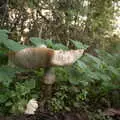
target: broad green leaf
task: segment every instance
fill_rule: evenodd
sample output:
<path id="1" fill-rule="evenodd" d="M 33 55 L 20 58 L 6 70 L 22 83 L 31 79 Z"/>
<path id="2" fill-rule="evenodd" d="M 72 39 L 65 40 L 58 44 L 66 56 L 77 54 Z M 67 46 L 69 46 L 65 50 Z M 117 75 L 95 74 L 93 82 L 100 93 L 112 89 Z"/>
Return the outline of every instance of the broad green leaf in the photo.
<path id="1" fill-rule="evenodd" d="M 120 76 L 120 74 L 118 70 L 114 67 L 113 66 L 109 66 L 108 69 L 110 71 L 114 74 L 118 76 Z"/>
<path id="2" fill-rule="evenodd" d="M 79 60 L 78 62 L 77 60 L 78 66 L 84 70 L 88 69 L 87 65 L 82 61 Z"/>
<path id="3" fill-rule="evenodd" d="M 78 72 L 75 68 L 71 68 L 69 72 L 70 72 L 69 75 L 69 82 L 74 85 L 78 85 L 80 82 L 80 75 L 79 70 Z"/>
<path id="4" fill-rule="evenodd" d="M 52 48 L 54 47 L 54 44 L 52 40 L 49 39 L 44 41 L 47 46 L 47 47 Z"/>
<path id="5" fill-rule="evenodd" d="M 10 86 L 8 85 L 12 82 L 12 78 L 8 76 L 8 75 L 5 71 L 1 72 L 3 71 L 0 71 L 0 82 L 4 84 L 2 85 L 8 86 Z"/>
<path id="6" fill-rule="evenodd" d="M 89 77 L 96 80 L 99 80 L 108 81 L 112 79 L 107 75 L 103 73 L 97 72 L 89 72 L 88 74 L 88 78 Z"/>
<path id="7" fill-rule="evenodd" d="M 59 51 L 59 49 L 68 50 L 68 48 L 64 45 L 60 43 L 58 43 L 53 46 L 54 49 L 58 49 Z"/>
<path id="8" fill-rule="evenodd" d="M 24 82 L 24 86 L 30 89 L 36 88 L 35 87 L 35 81 L 36 80 L 32 79 L 28 81 L 26 81 Z"/>
<path id="9" fill-rule="evenodd" d="M 10 40 L 4 41 L 4 45 L 8 48 L 13 51 L 18 51 L 27 47 L 27 46 L 19 44 L 19 43 L 9 39 Z"/>
<path id="10" fill-rule="evenodd" d="M 9 98 L 7 94 L 6 93 L 4 94 L 0 94 L 0 104 L 5 103 Z"/>
<path id="11" fill-rule="evenodd" d="M 100 78 L 98 80 L 108 81 L 111 80 L 110 76 L 104 73 L 98 72 L 91 72 L 96 76 L 98 77 L 96 78 Z M 91 76 L 92 78 L 92 73 Z"/>
<path id="12" fill-rule="evenodd" d="M 21 84 L 22 83 L 17 83 L 16 88 L 17 94 L 20 95 L 18 94 L 22 95 L 25 95 L 29 93 L 30 93 L 31 89 L 35 88 L 35 80 L 28 80 L 30 81 L 25 81 L 25 82 Z"/>
<path id="13" fill-rule="evenodd" d="M 98 58 L 89 54 L 86 54 L 88 58 L 89 58 L 95 62 L 99 64 L 101 64 L 103 62 Z"/>
<path id="14" fill-rule="evenodd" d="M 100 74 L 99 76 L 102 80 L 107 81 L 109 82 L 111 79 L 111 77 L 109 75 L 105 74 Z"/>
<path id="15" fill-rule="evenodd" d="M 90 78 L 96 80 L 100 80 L 99 74 L 96 72 L 90 72 L 86 75 Z"/>
<path id="16" fill-rule="evenodd" d="M 43 44 L 45 44 L 43 39 L 35 37 L 31 37 L 30 40 L 35 46 L 39 46 Z"/>
<path id="17" fill-rule="evenodd" d="M 87 49 L 89 47 L 86 45 L 82 45 L 84 44 L 79 41 L 77 41 L 71 40 L 71 41 L 75 46 L 77 49 Z"/>
<path id="18" fill-rule="evenodd" d="M 87 81 L 82 80 L 84 81 L 80 81 L 81 84 L 86 87 L 86 85 L 87 87 L 89 82 Z"/>
<path id="19" fill-rule="evenodd" d="M 8 33 L 7 35 L 8 31 L 6 30 L 0 30 L 0 43 L 2 43 L 7 40 L 8 40 Z"/>
<path id="20" fill-rule="evenodd" d="M 12 105 L 13 103 L 10 101 L 9 101 L 5 103 L 5 106 L 8 107 Z"/>
<path id="21" fill-rule="evenodd" d="M 8 56 L 7 55 L 8 51 L 6 49 L 6 51 L 2 49 L 0 49 L 0 65 L 4 65 L 8 63 Z"/>
<path id="22" fill-rule="evenodd" d="M 8 86 L 9 86 L 9 84 L 13 81 L 13 77 L 14 77 L 16 72 L 20 70 L 16 68 L 12 68 L 8 66 L 2 66 L 0 69 L 0 81 L 3 85 Z"/>

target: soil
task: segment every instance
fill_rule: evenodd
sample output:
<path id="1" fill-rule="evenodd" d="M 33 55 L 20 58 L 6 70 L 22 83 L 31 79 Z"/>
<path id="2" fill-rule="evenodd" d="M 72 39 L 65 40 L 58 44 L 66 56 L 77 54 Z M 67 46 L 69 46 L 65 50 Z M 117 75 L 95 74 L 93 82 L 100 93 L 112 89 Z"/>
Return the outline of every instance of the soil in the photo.
<path id="1" fill-rule="evenodd" d="M 82 113 L 68 112 L 54 113 L 55 114 L 48 112 L 44 113 L 44 112 L 35 111 L 37 112 L 33 115 L 22 114 L 16 115 L 6 116 L 8 117 L 4 116 L 5 117 L 1 116 L 0 115 L 0 120 L 89 120 L 87 115 L 86 113 Z M 118 114 L 114 112 L 115 114 L 113 115 L 112 113 L 112 117 L 113 119 L 111 120 L 120 120 L 120 115 L 118 115 Z M 109 113 L 111 113 L 111 108 L 110 110 L 106 112 L 105 110 L 106 115 Z M 111 114 L 108 115 L 111 116 Z"/>
<path id="2" fill-rule="evenodd" d="M 40 113 L 36 113 L 33 115 L 22 114 L 20 115 L 13 115 L 6 117 L 0 116 L 0 120 L 88 120 L 88 117 L 86 115 L 82 114 L 69 112 L 56 113 L 54 114 L 46 113 L 38 112 Z"/>

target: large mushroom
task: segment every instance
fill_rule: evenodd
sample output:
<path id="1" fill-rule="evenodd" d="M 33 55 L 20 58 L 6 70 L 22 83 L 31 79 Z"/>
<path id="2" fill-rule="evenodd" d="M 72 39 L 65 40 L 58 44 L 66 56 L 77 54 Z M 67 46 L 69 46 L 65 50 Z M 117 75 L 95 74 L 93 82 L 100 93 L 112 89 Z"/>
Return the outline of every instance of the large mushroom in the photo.
<path id="1" fill-rule="evenodd" d="M 55 79 L 55 75 L 54 77 L 53 72 L 51 68 L 51 67 L 58 66 L 66 66 L 71 65 L 78 59 L 83 55 L 84 49 L 72 50 L 65 51 L 61 50 L 55 50 L 48 48 L 44 48 L 40 47 L 42 48 L 26 48 L 16 52 L 10 52 L 9 55 L 9 60 L 13 62 L 16 65 L 23 68 L 31 69 L 44 68 L 45 70 L 45 84 L 53 84 L 49 82 L 51 81 L 51 79 Z M 48 77 L 48 76 L 52 76 L 53 77 Z M 53 80 L 54 81 L 56 80 Z"/>
<path id="2" fill-rule="evenodd" d="M 44 47 L 40 48 L 26 48 L 16 52 L 10 52 L 9 55 L 9 60 L 13 62 L 16 65 L 23 68 L 31 69 L 44 68 L 45 70 L 45 74 L 43 78 L 43 83 L 47 86 L 43 88 L 45 88 L 44 96 L 49 96 L 51 92 L 51 88 L 55 81 L 55 75 L 53 70 L 52 67 L 57 66 L 66 66 L 71 65 L 78 59 L 83 55 L 84 49 L 72 50 L 65 51 L 63 50 L 54 50 L 49 48 L 45 48 Z"/>

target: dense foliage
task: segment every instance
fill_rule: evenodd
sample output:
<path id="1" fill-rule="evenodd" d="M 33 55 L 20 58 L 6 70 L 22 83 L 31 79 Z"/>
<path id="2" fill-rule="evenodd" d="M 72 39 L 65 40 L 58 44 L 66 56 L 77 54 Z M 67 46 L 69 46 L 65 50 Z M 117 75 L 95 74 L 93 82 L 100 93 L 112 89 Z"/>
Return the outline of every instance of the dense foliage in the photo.
<path id="1" fill-rule="evenodd" d="M 53 87 L 53 92 L 51 97 L 47 102 L 47 108 L 51 111 L 55 112 L 66 111 L 87 111 L 90 117 L 90 120 L 109 120 L 103 114 L 104 108 L 120 108 L 120 40 L 120 28 L 116 21 L 120 14 L 120 0 L 0 0 L 0 114 L 5 115 L 13 113 L 17 114 L 23 112 L 28 101 L 32 98 L 40 99 L 42 98 L 41 94 L 42 86 L 41 84 L 44 71 L 41 67 L 39 70 L 27 70 L 17 67 L 10 63 L 7 55 L 9 51 L 17 51 L 30 46 L 34 47 L 38 47 L 43 44 L 50 48 L 67 50 L 72 49 L 85 49 L 85 53 L 82 58 L 77 61 L 74 65 L 67 67 L 59 67 L 55 68 L 54 67 L 57 81 Z M 26 28 L 28 31 L 27 33 L 23 33 Z"/>
<path id="2" fill-rule="evenodd" d="M 16 40 L 20 41 L 23 34 L 24 29 L 27 28 L 29 29 L 29 33 L 28 36 L 31 37 L 39 37 L 43 39 L 51 39 L 66 44 L 68 47 L 69 43 L 70 38 L 71 39 L 80 41 L 84 43 L 90 44 L 93 47 L 101 48 L 106 49 L 112 44 L 112 45 L 119 42 L 119 40 L 115 37 L 113 33 L 112 33 L 114 29 L 118 29 L 114 26 L 115 20 L 115 16 L 113 15 L 119 16 L 119 11 L 118 13 L 119 5 L 119 0 L 97 0 L 99 1 L 93 0 L 75 0 L 77 1 L 71 0 L 72 1 L 66 0 L 40 0 L 42 1 L 36 0 L 25 0 L 27 1 L 21 0 L 22 1 L 16 0 L 17 1 L 11 0 L 8 3 L 8 0 L 2 0 L 1 6 L 4 2 L 5 5 L 3 9 L 8 9 L 7 13 L 1 11 L 0 17 L 3 18 L 0 20 L 1 24 L 1 28 L 5 28 L 9 30 L 10 32 L 9 37 L 15 40 Z"/>
<path id="3" fill-rule="evenodd" d="M 57 76 L 57 80 L 54 87 L 54 92 L 52 96 L 48 101 L 48 106 L 49 110 L 56 112 L 63 110 L 67 111 L 76 110 L 83 109 L 81 110 L 92 109 L 102 109 L 108 107 L 120 106 L 120 95 L 118 94 L 112 98 L 113 91 L 118 91 L 120 87 L 120 56 L 117 54 L 111 54 L 102 50 L 95 50 L 98 56 L 93 56 L 87 53 L 79 60 L 73 65 L 68 67 L 59 67 L 55 68 L 55 72 Z M 1 62 L 0 73 L 0 114 L 16 113 L 23 112 L 26 104 L 30 98 L 40 98 L 40 92 L 41 88 L 40 84 L 42 79 L 43 71 L 42 69 L 35 71 L 24 70 L 16 67 L 12 67 L 8 65 L 7 61 L 5 58 L 5 53 L 7 54 L 8 49 L 11 50 L 18 50 L 28 46 L 23 46 L 16 42 L 8 39 L 6 34 L 7 30 L 0 30 L 1 40 L 0 44 L 1 48 L 1 58 L 0 60 L 5 62 L 3 63 Z M 45 44 L 49 47 L 56 49 L 69 49 L 62 44 L 55 43 L 51 40 L 44 40 L 37 38 L 31 38 L 31 45 L 38 45 Z M 77 48 L 82 48 L 86 49 L 88 46 L 76 41 L 71 40 L 72 44 Z M 117 100 L 113 98 L 116 97 Z M 4 41 L 2 41 L 3 39 L 4 37 Z"/>

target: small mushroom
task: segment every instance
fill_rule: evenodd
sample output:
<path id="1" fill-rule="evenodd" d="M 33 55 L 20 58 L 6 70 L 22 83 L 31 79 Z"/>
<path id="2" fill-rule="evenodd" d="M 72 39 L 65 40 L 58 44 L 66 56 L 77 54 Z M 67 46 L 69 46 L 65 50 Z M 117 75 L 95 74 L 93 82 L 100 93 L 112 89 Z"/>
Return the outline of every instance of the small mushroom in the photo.
<path id="1" fill-rule="evenodd" d="M 35 112 L 38 107 L 38 102 L 34 99 L 30 99 L 32 100 L 28 100 L 30 101 L 28 102 L 24 113 L 27 114 L 35 114 Z"/>

